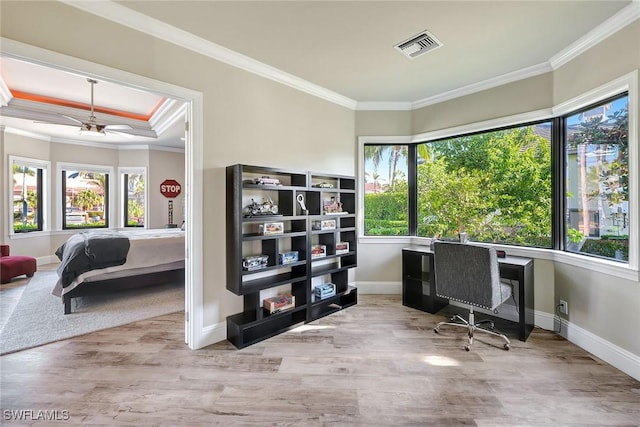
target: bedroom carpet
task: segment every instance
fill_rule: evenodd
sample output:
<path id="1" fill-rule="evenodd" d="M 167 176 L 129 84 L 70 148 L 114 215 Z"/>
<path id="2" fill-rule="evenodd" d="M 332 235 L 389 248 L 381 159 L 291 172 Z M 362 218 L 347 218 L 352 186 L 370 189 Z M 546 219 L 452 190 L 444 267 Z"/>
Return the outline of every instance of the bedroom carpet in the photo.
<path id="1" fill-rule="evenodd" d="M 5 354 L 100 330 L 179 311 L 184 310 L 184 283 L 160 285 L 137 289 L 120 291 L 109 294 L 77 298 L 72 303 L 72 314 L 63 315 L 63 305 L 61 299 L 50 294 L 57 279 L 56 271 L 38 271 L 26 286 L 15 308 L 0 331 L 0 354 Z"/>

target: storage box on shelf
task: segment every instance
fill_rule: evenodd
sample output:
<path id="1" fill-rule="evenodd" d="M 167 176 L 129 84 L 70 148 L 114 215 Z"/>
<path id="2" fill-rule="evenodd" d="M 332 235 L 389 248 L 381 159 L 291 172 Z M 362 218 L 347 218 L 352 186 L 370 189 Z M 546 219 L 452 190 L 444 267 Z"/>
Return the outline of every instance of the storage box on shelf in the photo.
<path id="1" fill-rule="evenodd" d="M 355 177 L 319 174 L 247 165 L 227 166 L 227 290 L 244 297 L 244 312 L 227 317 L 227 337 L 236 347 L 241 348 L 285 331 L 299 323 L 310 321 L 357 303 L 357 290 L 348 284 L 348 270 L 357 265 L 356 253 L 355 200 Z M 263 292 L 272 292 L 276 288 L 286 287 L 286 293 L 292 295 L 296 305 L 283 311 L 270 313 L 264 306 Z M 312 287 L 323 280 L 335 284 L 335 295 L 315 300 Z M 324 256 L 315 259 L 312 254 L 319 252 L 317 247 L 324 248 Z M 318 230 L 313 229 L 316 223 Z"/>

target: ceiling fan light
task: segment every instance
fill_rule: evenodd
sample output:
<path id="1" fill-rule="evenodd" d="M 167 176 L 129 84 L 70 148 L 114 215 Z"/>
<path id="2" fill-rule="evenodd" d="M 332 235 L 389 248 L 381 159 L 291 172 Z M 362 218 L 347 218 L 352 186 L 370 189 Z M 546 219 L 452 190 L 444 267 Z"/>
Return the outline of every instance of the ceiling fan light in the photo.
<path id="1" fill-rule="evenodd" d="M 83 123 L 83 124 L 80 129 L 79 133 L 83 136 L 92 136 L 90 137 L 99 136 L 105 136 L 105 132 L 103 128 L 98 126 L 94 124 Z"/>

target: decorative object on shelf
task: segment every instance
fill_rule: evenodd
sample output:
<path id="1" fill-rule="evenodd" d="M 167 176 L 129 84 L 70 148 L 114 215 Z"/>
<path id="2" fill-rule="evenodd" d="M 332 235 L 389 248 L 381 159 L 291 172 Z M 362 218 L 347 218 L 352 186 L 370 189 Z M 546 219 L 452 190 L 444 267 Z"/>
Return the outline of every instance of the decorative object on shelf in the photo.
<path id="1" fill-rule="evenodd" d="M 284 222 L 268 222 L 270 223 L 259 224 L 259 233 L 266 236 L 271 235 L 278 235 L 284 233 Z"/>
<path id="2" fill-rule="evenodd" d="M 263 307 L 271 314 L 281 312 L 295 307 L 295 296 L 288 294 L 283 294 L 273 297 L 267 298 L 263 300 Z"/>
<path id="3" fill-rule="evenodd" d="M 313 245 L 311 248 L 311 257 L 312 259 L 321 258 L 326 256 L 326 245 Z"/>
<path id="4" fill-rule="evenodd" d="M 334 185 L 330 183 L 324 182 L 319 183 L 313 184 L 313 187 L 318 188 L 334 188 Z"/>
<path id="5" fill-rule="evenodd" d="M 324 214 L 338 214 L 343 212 L 342 204 L 339 199 L 338 199 L 334 196 L 332 196 L 329 200 L 325 200 L 323 204 L 324 212 Z"/>
<path id="6" fill-rule="evenodd" d="M 271 215 L 269 216 L 278 215 L 278 205 L 274 203 L 271 198 L 265 198 L 262 203 L 258 203 L 253 199 L 251 199 L 251 203 L 245 208 L 244 216 L 247 217 L 260 216 Z"/>
<path id="7" fill-rule="evenodd" d="M 314 220 L 312 223 L 312 229 L 315 230 L 335 230 L 336 228 L 336 220 Z"/>
<path id="8" fill-rule="evenodd" d="M 301 215 L 306 215 L 308 214 L 308 210 L 305 203 L 304 196 L 303 194 L 298 194 L 296 197 L 297 203 L 299 204 L 301 211 Z"/>
<path id="9" fill-rule="evenodd" d="M 293 263 L 297 262 L 299 258 L 298 251 L 291 251 L 289 252 L 279 253 L 279 261 L 281 265 L 284 265 Z"/>
<path id="10" fill-rule="evenodd" d="M 349 251 L 349 244 L 350 243 L 341 241 L 336 243 L 336 249 L 335 253 L 337 254 L 341 254 L 348 253 Z"/>
<path id="11" fill-rule="evenodd" d="M 243 257 L 242 262 L 243 270 L 248 271 L 252 271 L 262 269 L 267 267 L 268 259 L 268 255 L 259 254 L 261 255 L 256 255 Z"/>
<path id="12" fill-rule="evenodd" d="M 332 283 L 325 283 L 315 287 L 314 292 L 315 297 L 321 300 L 332 297 L 336 295 L 336 285 Z"/>
<path id="13" fill-rule="evenodd" d="M 253 182 L 256 184 L 261 185 L 278 185 L 276 186 L 282 185 L 279 180 L 278 178 L 272 178 L 268 176 L 260 176 L 262 177 L 258 177 L 254 178 Z"/>

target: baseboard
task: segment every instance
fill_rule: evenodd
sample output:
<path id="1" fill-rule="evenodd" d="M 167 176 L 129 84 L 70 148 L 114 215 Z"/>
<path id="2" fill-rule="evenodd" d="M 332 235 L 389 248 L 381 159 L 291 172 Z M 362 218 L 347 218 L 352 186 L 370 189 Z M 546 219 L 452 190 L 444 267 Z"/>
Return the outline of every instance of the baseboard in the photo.
<path id="1" fill-rule="evenodd" d="M 195 340 L 196 341 L 191 348 L 195 349 L 199 349 L 219 342 L 227 339 L 226 333 L 227 329 L 225 321 L 219 323 L 203 327 L 198 335 Z"/>
<path id="2" fill-rule="evenodd" d="M 362 281 L 358 281 L 356 284 L 359 294 L 391 294 L 400 295 L 402 291 L 402 286 L 401 282 L 384 282 Z"/>
<path id="3" fill-rule="evenodd" d="M 550 331 L 556 331 L 557 327 L 556 326 L 556 320 L 555 316 L 549 313 L 543 312 L 538 310 L 534 310 L 534 326 Z"/>
<path id="4" fill-rule="evenodd" d="M 640 381 L 640 356 L 634 354 L 592 333 L 562 318 L 560 322 L 561 327 L 560 331 L 560 335 L 564 337 L 569 341 L 585 350 L 623 372 Z"/>
<path id="5" fill-rule="evenodd" d="M 36 262 L 37 266 L 40 266 L 54 263 L 58 263 L 61 261 L 54 255 L 47 255 L 49 256 L 38 257 L 36 258 Z"/>

